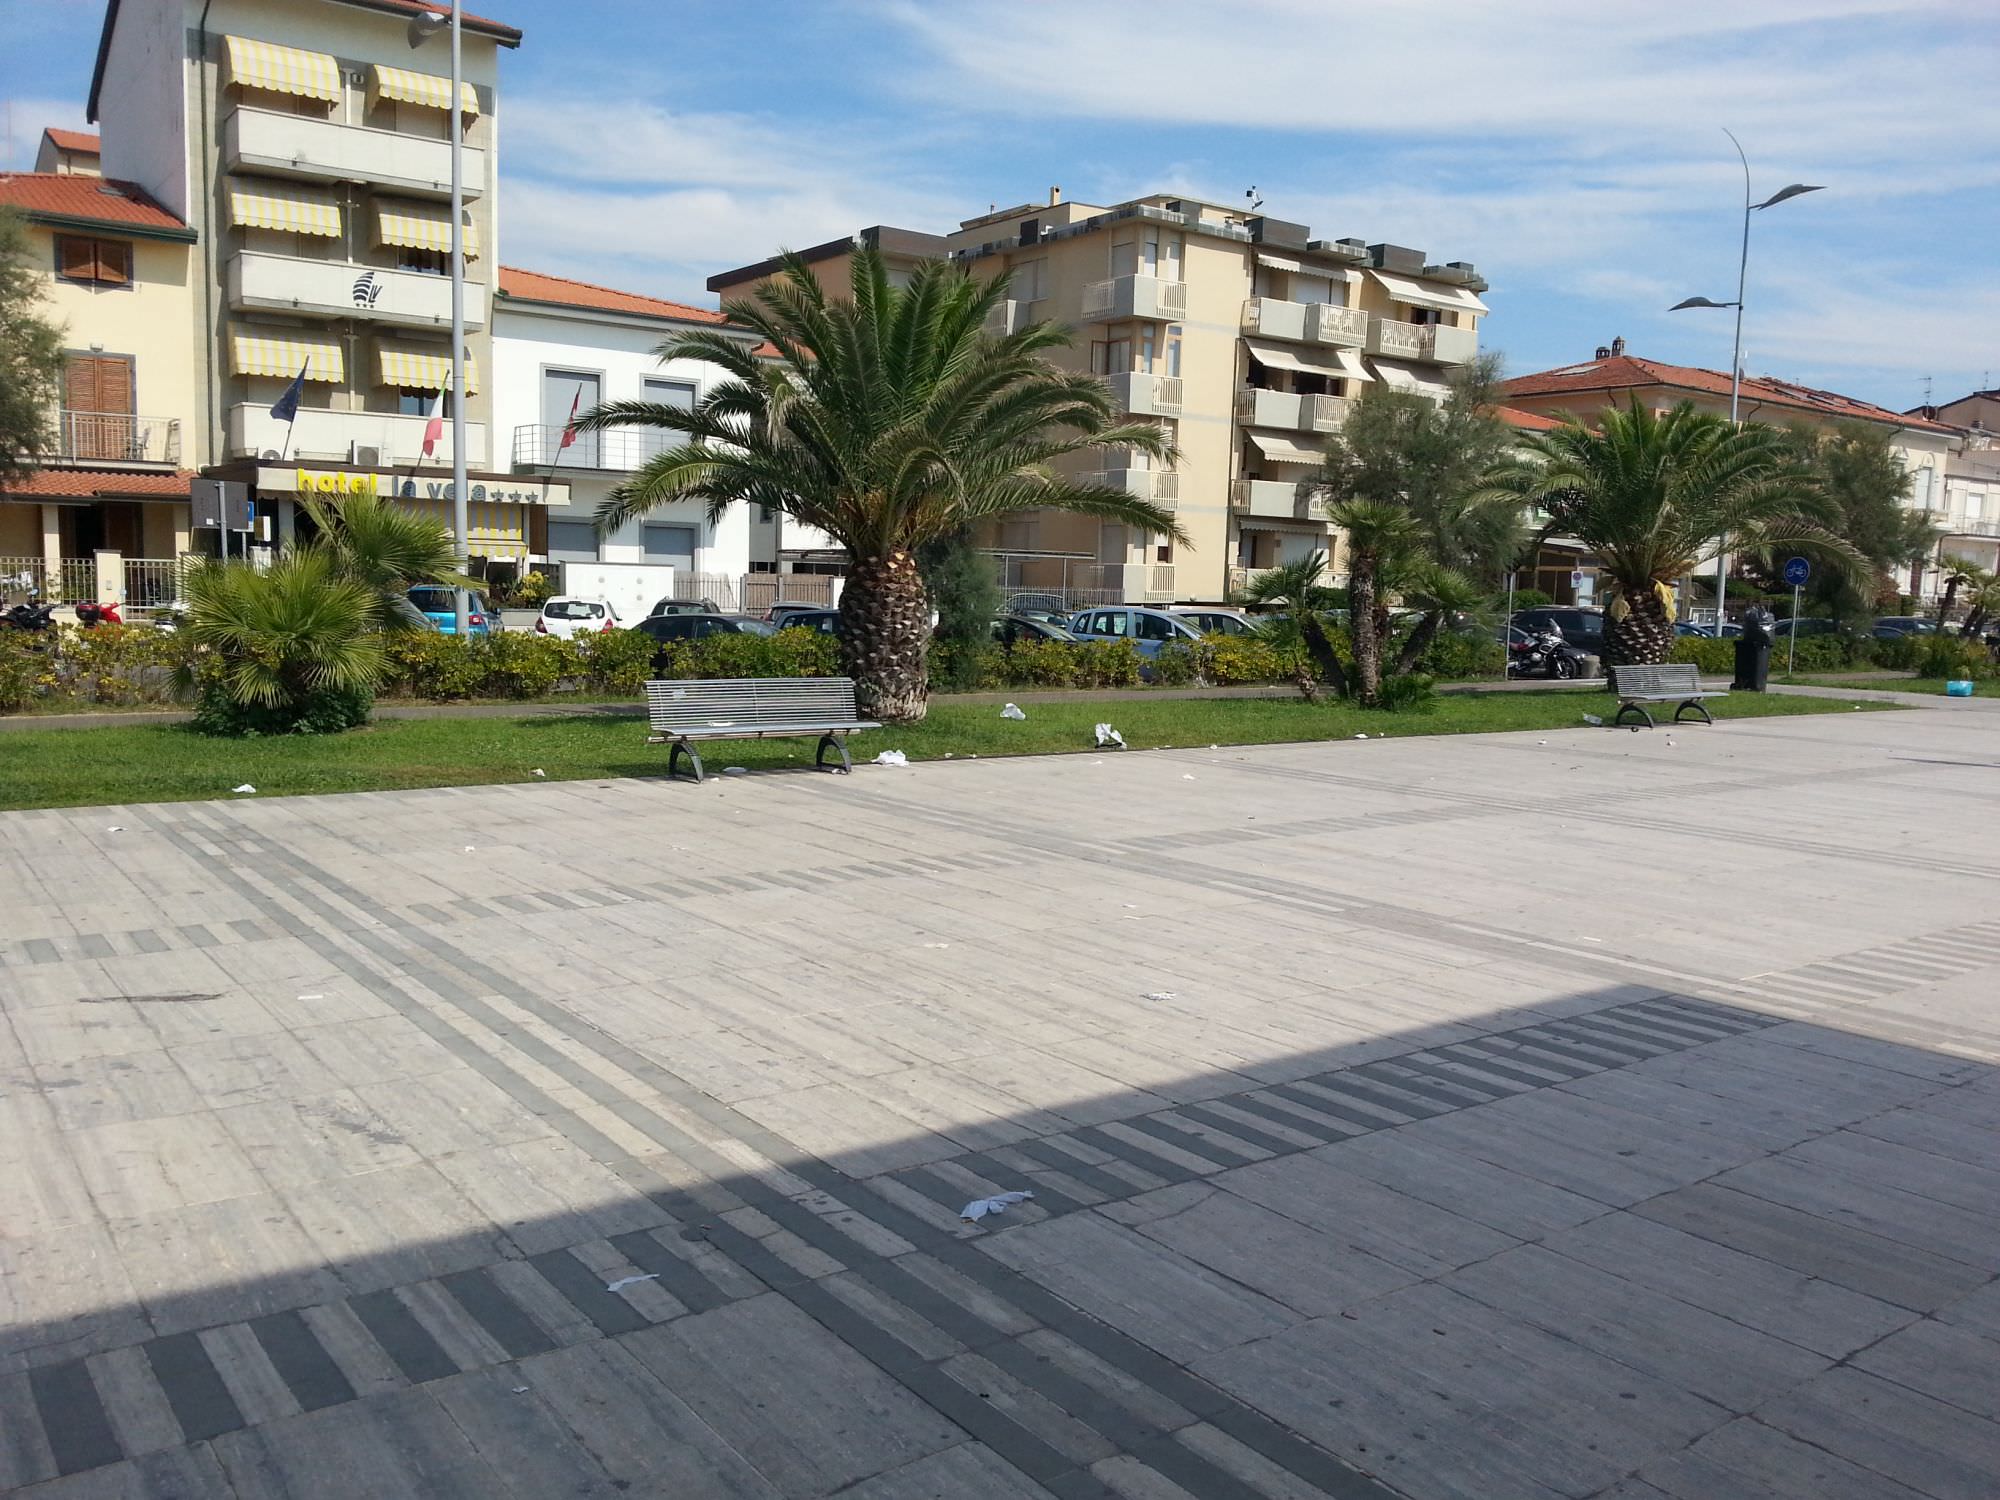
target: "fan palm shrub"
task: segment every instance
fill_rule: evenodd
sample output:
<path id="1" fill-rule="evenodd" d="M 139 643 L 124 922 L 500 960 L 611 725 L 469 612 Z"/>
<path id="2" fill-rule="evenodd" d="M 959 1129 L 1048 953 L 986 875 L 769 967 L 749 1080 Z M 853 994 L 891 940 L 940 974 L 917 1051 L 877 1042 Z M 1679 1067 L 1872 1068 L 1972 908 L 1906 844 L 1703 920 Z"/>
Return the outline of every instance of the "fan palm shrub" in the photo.
<path id="1" fill-rule="evenodd" d="M 1243 602 L 1254 607 L 1282 609 L 1295 625 L 1317 675 L 1343 697 L 1349 691 L 1346 673 L 1322 622 L 1322 615 L 1334 605 L 1336 593 L 1324 582 L 1327 554 L 1317 549 L 1308 556 L 1252 574 L 1243 591 Z"/>
<path id="2" fill-rule="evenodd" d="M 363 493 L 331 497 L 314 496 L 300 502 L 315 538 L 305 546 L 326 553 L 338 573 L 367 587 L 375 598 L 374 617 L 379 630 L 427 629 L 426 618 L 408 598 L 408 589 L 420 583 L 472 588 L 475 582 L 461 576 L 455 545 L 445 527 L 377 495 Z"/>
<path id="3" fill-rule="evenodd" d="M 847 296 L 830 295 L 801 258 L 785 256 L 779 274 L 725 311 L 776 351 L 769 359 L 721 329 L 690 332 L 663 342 L 658 357 L 710 360 L 728 373 L 691 411 L 645 402 L 608 402 L 580 420 L 581 428 L 650 427 L 674 432 L 681 441 L 646 462 L 598 507 L 600 532 L 674 502 L 699 501 L 714 521 L 738 503 L 768 506 L 833 537 L 850 554 L 839 629 L 841 660 L 864 714 L 887 721 L 916 721 L 925 715 L 931 602 L 916 556 L 927 544 L 1009 514 L 1046 507 L 1099 518 L 1145 533 L 1187 540 L 1170 512 L 1146 499 L 1055 469 L 1058 459 L 1105 463 L 1114 448 L 1169 459 L 1171 448 L 1156 423 L 1122 421 L 1102 378 L 1057 369 L 1046 356 L 1070 341 L 1066 329 L 1038 322 L 1001 337 L 986 332 L 987 319 L 1006 297 L 1006 276 L 981 281 L 946 261 L 925 262 L 898 288 L 877 250 L 854 253 Z"/>

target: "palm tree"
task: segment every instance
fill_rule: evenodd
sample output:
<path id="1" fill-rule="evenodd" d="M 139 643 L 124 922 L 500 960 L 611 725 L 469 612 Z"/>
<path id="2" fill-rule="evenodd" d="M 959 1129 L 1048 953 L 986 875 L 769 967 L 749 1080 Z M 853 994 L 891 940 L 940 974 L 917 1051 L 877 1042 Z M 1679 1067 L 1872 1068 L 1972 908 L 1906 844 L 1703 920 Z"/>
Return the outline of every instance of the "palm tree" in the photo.
<path id="1" fill-rule="evenodd" d="M 602 405 L 578 423 L 586 429 L 637 426 L 674 430 L 684 441 L 647 462 L 598 507 L 600 533 L 674 501 L 701 501 L 713 521 L 738 502 L 768 506 L 832 536 L 849 551 L 849 572 L 840 605 L 840 654 L 864 714 L 888 721 L 920 721 L 926 708 L 929 600 L 915 554 L 927 543 L 983 521 L 1039 507 L 1063 510 L 1186 541 L 1171 512 L 1133 494 L 1057 472 L 1053 461 L 1125 448 L 1165 460 L 1172 450 L 1157 424 L 1121 421 L 1101 378 L 1057 370 L 1044 356 L 1069 342 L 1065 329 L 1039 322 L 998 338 L 984 331 L 988 315 L 1006 297 L 1006 276 L 981 282 L 947 261 L 924 262 L 899 289 L 877 250 L 853 254 L 848 297 L 830 297 L 805 261 L 787 254 L 779 274 L 726 312 L 777 352 L 771 361 L 721 330 L 691 332 L 663 342 L 658 357 L 709 360 L 729 373 L 692 411 L 633 401 Z"/>
<path id="2" fill-rule="evenodd" d="M 325 552 L 337 573 L 366 587 L 373 595 L 376 628 L 389 631 L 426 626 L 425 616 L 407 598 L 411 585 L 431 583 L 470 588 L 474 581 L 460 577 L 453 540 L 442 526 L 373 494 L 356 494 L 337 497 L 308 497 L 301 504 L 316 536 L 308 548 Z"/>
<path id="3" fill-rule="evenodd" d="M 1322 582 L 1328 554 L 1317 549 L 1308 557 L 1261 571 L 1249 579 L 1242 595 L 1246 604 L 1283 609 L 1296 625 L 1321 680 L 1334 687 L 1336 693 L 1345 697 L 1349 687 L 1340 660 L 1322 625 L 1320 615 L 1334 604 L 1334 591 Z"/>
<path id="4" fill-rule="evenodd" d="M 1349 625 L 1355 668 L 1355 697 L 1362 707 L 1377 706 L 1382 678 L 1382 643 L 1387 621 L 1384 581 L 1400 576 L 1418 550 L 1422 533 L 1420 524 L 1407 509 L 1391 501 L 1358 498 L 1338 501 L 1327 509 L 1330 523 L 1345 534 L 1348 544 L 1348 585 Z"/>
<path id="5" fill-rule="evenodd" d="M 1959 554 L 1946 554 L 1938 560 L 1946 575 L 1946 587 L 1937 611 L 1937 623 L 1941 626 L 1947 622 L 1962 590 L 1968 594 L 1969 628 L 1983 621 L 1985 610 L 1982 605 L 1995 588 L 1996 574 Z"/>
<path id="6" fill-rule="evenodd" d="M 1596 554 L 1616 593 L 1605 649 L 1611 663 L 1665 662 L 1674 642 L 1667 610 L 1670 585 L 1723 543 L 1741 552 L 1786 548 L 1865 576 L 1871 567 L 1851 545 L 1828 528 L 1823 498 L 1778 431 L 1760 424 L 1733 425 L 1686 402 L 1659 416 L 1633 397 L 1628 407 L 1607 409 L 1597 430 L 1571 417 L 1554 431 L 1524 436 L 1517 456 L 1500 464 L 1488 477 L 1491 492 L 1546 509 L 1557 525 Z"/>
<path id="7" fill-rule="evenodd" d="M 1393 676 L 1411 673 L 1448 618 L 1471 614 L 1486 604 L 1491 594 L 1462 571 L 1420 558 L 1400 586 L 1404 602 L 1423 612 L 1401 646 L 1392 669 Z"/>

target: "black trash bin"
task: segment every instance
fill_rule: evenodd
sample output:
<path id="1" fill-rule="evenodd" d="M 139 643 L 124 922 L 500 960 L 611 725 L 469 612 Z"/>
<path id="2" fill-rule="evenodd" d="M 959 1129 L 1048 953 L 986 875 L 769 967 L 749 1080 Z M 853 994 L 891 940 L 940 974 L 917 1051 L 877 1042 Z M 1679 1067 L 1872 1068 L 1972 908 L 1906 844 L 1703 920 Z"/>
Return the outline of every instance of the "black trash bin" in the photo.
<path id="1" fill-rule="evenodd" d="M 1765 692 L 1768 680 L 1774 616 L 1761 606 L 1754 606 L 1744 615 L 1742 635 L 1736 640 L 1733 690 Z"/>

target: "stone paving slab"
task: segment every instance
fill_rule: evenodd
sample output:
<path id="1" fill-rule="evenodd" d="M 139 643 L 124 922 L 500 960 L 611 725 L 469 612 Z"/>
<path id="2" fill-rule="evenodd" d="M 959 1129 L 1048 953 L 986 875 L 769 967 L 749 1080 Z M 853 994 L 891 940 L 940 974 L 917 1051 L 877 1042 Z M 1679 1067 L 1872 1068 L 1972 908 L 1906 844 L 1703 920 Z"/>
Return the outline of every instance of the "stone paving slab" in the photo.
<path id="1" fill-rule="evenodd" d="M 1992 805 L 2000 720 L 1958 713 L 1741 723 L 1651 736 L 1577 732 L 934 766 L 685 785 L 614 782 L 0 815 L 0 1489 L 32 1496 L 748 1496 L 1513 1497 L 1983 1497 L 2000 1488 L 2000 1052 L 1998 859 L 1954 825 Z M 969 1199 L 1022 1187 L 1036 1195 L 975 1226 L 957 1217 Z"/>

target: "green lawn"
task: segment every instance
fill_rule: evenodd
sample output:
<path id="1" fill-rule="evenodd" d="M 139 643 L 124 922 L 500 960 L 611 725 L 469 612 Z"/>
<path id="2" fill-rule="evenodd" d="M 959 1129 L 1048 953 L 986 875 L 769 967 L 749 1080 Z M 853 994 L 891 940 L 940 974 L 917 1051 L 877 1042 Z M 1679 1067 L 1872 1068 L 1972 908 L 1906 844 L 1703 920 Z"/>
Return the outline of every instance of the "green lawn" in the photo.
<path id="1" fill-rule="evenodd" d="M 1884 676 L 1880 674 L 1864 678 L 1835 675 L 1800 676 L 1784 680 L 1805 685 L 1841 688 L 1858 688 L 1933 696 L 1945 696 L 1945 679 L 1904 676 Z M 1974 696 L 2000 697 L 2000 678 L 1974 681 Z"/>
<path id="2" fill-rule="evenodd" d="M 537 718 L 399 720 L 328 738 L 208 740 L 177 724 L 0 733 L 0 809 L 220 798 L 247 781 L 263 796 L 530 781 L 538 768 L 551 780 L 663 775 L 669 751 L 646 744 L 643 719 L 545 715 Z M 938 704 L 922 726 L 871 732 L 852 741 L 856 763 L 894 747 L 914 760 L 1092 750 L 1092 725 L 1103 719 L 1115 724 L 1133 749 L 1478 732 L 1578 727 L 1587 712 L 1609 718 L 1616 706 L 1608 696 L 1570 690 L 1450 696 L 1419 712 L 1388 714 L 1294 700 L 1153 700 L 1028 705 L 1026 722 L 1002 720 L 997 704 Z M 811 766 L 811 739 L 708 743 L 702 753 L 711 775 L 733 764 L 755 769 Z M 1850 711 L 1840 700 L 1738 694 L 1713 705 L 1719 719 Z"/>

